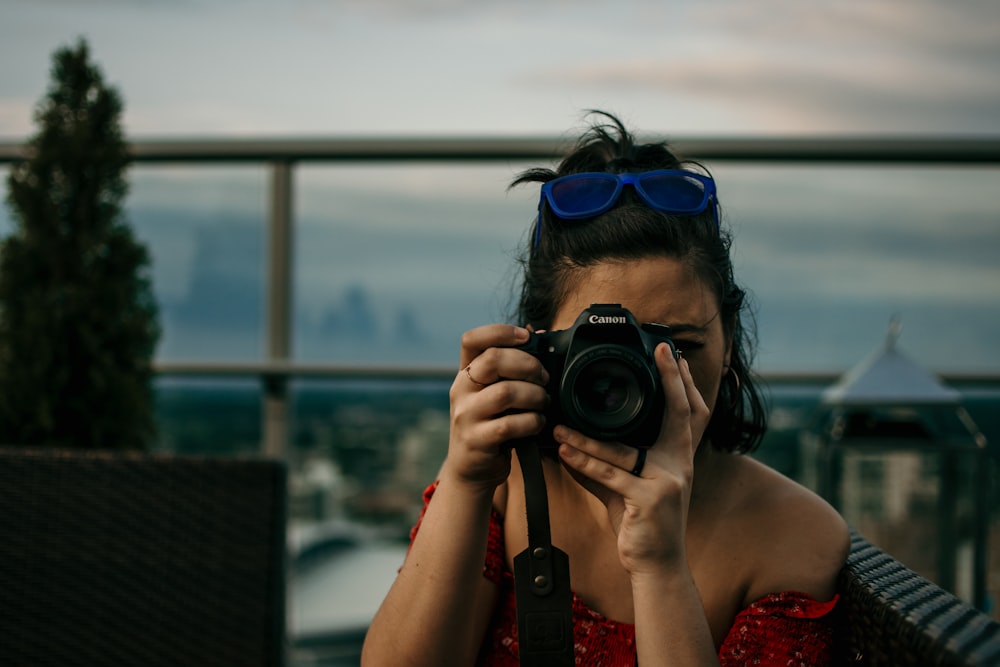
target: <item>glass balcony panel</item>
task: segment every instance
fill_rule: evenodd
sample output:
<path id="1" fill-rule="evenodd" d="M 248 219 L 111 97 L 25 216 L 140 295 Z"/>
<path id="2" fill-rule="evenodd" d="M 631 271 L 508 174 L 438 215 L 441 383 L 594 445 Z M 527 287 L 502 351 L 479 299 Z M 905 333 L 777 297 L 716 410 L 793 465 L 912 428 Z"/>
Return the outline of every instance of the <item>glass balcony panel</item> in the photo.
<path id="1" fill-rule="evenodd" d="M 295 174 L 295 304 L 293 356 L 299 361 L 424 366 L 456 363 L 461 332 L 481 324 L 508 320 L 514 252 L 530 226 L 537 206 L 537 187 L 525 186 L 508 192 L 505 188 L 520 166 L 470 163 L 471 164 L 358 164 L 331 166 L 300 165 Z"/>
<path id="2" fill-rule="evenodd" d="M 1000 358 L 991 351 L 1000 336 L 1000 266 L 995 257 L 1000 244 L 1000 170 L 989 168 L 722 164 L 712 169 L 719 181 L 725 220 L 733 227 L 736 274 L 750 288 L 759 307 L 759 367 L 764 371 L 845 371 L 883 342 L 891 316 L 898 315 L 904 326 L 899 347 L 937 372 L 995 372 L 1000 369 Z"/>
<path id="3" fill-rule="evenodd" d="M 160 306 L 162 333 L 156 357 L 162 361 L 257 361 L 264 353 L 263 319 L 265 296 L 266 221 L 268 208 L 268 172 L 264 165 L 237 166 L 225 165 L 190 166 L 138 164 L 130 172 L 130 193 L 125 211 L 138 237 L 147 243 L 153 258 L 152 273 L 154 290 Z"/>
<path id="4" fill-rule="evenodd" d="M 154 450 L 177 454 L 221 456 L 254 456 L 260 454 L 262 425 L 260 380 L 252 377 L 223 378 L 203 377 L 179 377 L 161 376 L 156 379 L 154 386 L 157 431 Z"/>

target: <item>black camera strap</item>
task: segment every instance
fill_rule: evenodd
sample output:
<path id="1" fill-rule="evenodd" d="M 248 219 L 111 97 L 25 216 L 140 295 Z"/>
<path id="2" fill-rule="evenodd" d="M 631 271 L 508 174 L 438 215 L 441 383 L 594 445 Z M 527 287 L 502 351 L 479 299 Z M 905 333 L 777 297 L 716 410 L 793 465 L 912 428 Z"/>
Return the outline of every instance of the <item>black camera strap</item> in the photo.
<path id="1" fill-rule="evenodd" d="M 538 443 L 532 440 L 521 440 L 514 445 L 524 481 L 528 534 L 528 547 L 514 558 L 514 570 L 520 662 L 521 667 L 571 667 L 575 664 L 574 657 L 572 606 L 568 557 L 566 553 L 552 546 L 546 489 Z"/>

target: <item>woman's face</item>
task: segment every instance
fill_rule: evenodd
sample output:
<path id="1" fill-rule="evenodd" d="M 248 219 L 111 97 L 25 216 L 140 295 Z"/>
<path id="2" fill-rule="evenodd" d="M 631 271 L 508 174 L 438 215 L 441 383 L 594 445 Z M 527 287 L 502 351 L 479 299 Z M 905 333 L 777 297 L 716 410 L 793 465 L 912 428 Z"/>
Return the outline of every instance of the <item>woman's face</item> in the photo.
<path id="1" fill-rule="evenodd" d="M 714 409 L 721 381 L 729 364 L 732 339 L 724 334 L 717 298 L 705 283 L 684 263 L 670 257 L 649 257 L 635 260 L 610 260 L 577 270 L 570 276 L 566 298 L 557 310 L 551 330 L 561 330 L 571 327 L 581 312 L 593 304 L 602 303 L 619 304 L 630 311 L 639 323 L 653 323 L 669 325 L 673 331 L 671 337 L 688 363 L 695 383 L 710 410 Z"/>

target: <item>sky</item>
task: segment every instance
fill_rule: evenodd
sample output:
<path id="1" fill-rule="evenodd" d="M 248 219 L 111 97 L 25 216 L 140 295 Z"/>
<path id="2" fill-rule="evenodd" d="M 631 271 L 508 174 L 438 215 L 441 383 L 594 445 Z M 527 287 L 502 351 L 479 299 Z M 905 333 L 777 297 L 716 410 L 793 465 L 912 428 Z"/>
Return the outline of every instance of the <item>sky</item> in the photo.
<path id="1" fill-rule="evenodd" d="M 754 0 L 703 0 L 697 3 L 672 0 L 126 0 L 2 0 L 0 8 L 0 139 L 15 140 L 31 133 L 31 109 L 46 90 L 51 52 L 85 36 L 108 81 L 120 88 L 126 100 L 125 127 L 131 138 L 266 135 L 561 134 L 579 123 L 583 108 L 612 110 L 643 131 L 667 135 L 902 134 L 1000 134 L 1000 5 L 994 0 Z"/>
<path id="2" fill-rule="evenodd" d="M 382 136 L 576 136 L 588 108 L 612 110 L 639 134 L 672 137 L 781 136 L 1000 136 L 1000 3 L 995 0 L 754 0 L 326 0 L 0 0 L 0 142 L 20 142 L 33 133 L 32 110 L 47 90 L 52 51 L 85 37 L 105 77 L 125 98 L 125 132 L 130 139 Z M 903 311 L 903 344 L 936 369 L 1000 372 L 1000 264 L 1000 169 L 846 168 L 722 164 L 715 168 L 726 218 L 734 230 L 736 267 L 756 295 L 763 367 L 790 370 L 843 369 L 878 343 L 892 314 Z M 377 329 L 397 360 L 413 355 L 400 339 L 436 347 L 434 362 L 450 361 L 461 329 L 500 318 L 512 253 L 533 213 L 537 192 L 504 190 L 517 165 L 349 168 L 309 165 L 296 169 L 296 351 L 312 359 L 328 359 L 337 333 L 354 331 L 369 343 Z M 165 322 L 160 357 L 254 357 L 263 348 L 260 320 L 266 173 L 257 167 L 145 167 L 133 170 L 129 216 L 154 252 L 154 281 Z M 364 356 L 345 338 L 336 344 L 346 359 Z M 364 311 L 365 317 L 349 323 L 346 313 Z M 0 233 L 12 224 L 0 212 Z M 433 333 L 442 321 L 450 336 Z"/>

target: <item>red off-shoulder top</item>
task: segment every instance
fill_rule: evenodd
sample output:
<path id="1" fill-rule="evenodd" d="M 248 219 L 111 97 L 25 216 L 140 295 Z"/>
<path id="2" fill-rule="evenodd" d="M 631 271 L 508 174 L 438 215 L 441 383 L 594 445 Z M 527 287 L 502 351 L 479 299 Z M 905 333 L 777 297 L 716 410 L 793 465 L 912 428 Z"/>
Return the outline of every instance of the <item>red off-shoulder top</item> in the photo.
<path id="1" fill-rule="evenodd" d="M 765 596 L 738 613 L 719 651 L 721 667 L 752 665 L 763 667 L 826 667 L 830 666 L 833 635 L 832 613 L 838 598 L 822 603 L 803 593 L 788 591 Z M 506 565 L 501 517 L 494 510 L 490 519 L 488 544 L 483 571 L 484 577 L 500 586 L 500 599 L 482 646 L 477 664 L 483 667 L 519 667 L 515 593 L 512 573 Z M 572 603 L 576 664 L 591 667 L 632 667 L 636 664 L 635 625 L 610 620 L 592 610 L 574 593 Z M 425 509 L 436 488 L 436 482 L 428 487 L 423 496 Z M 419 520 L 411 532 L 411 541 L 419 529 Z"/>

